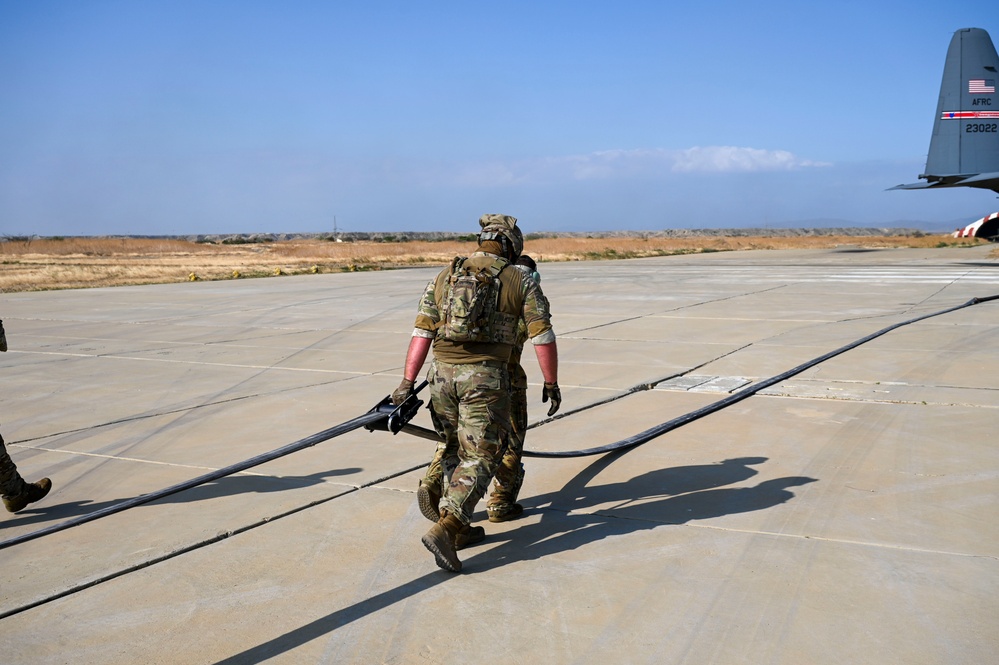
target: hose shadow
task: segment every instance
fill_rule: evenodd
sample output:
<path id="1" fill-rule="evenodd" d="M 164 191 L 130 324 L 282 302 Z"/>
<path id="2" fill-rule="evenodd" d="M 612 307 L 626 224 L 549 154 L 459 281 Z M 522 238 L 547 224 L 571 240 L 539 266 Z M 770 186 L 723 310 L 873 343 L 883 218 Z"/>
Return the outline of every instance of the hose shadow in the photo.
<path id="1" fill-rule="evenodd" d="M 227 476 L 161 499 L 153 503 L 187 503 L 222 497 L 248 493 L 261 493 L 280 492 L 323 484 L 329 478 L 355 474 L 364 470 L 359 468 L 345 468 L 302 476 Z"/>
<path id="2" fill-rule="evenodd" d="M 188 503 L 242 494 L 279 492 L 318 485 L 330 478 L 358 473 L 363 470 L 358 468 L 346 468 L 319 472 L 303 476 L 280 476 L 238 475 L 228 476 L 152 501 L 148 505 L 168 503 Z M 82 500 L 46 505 L 43 500 L 37 504 L 33 504 L 7 519 L 0 521 L 0 528 L 30 525 L 56 520 L 61 521 L 89 514 L 116 505 L 133 498 L 128 498 L 97 502 Z"/>
<path id="3" fill-rule="evenodd" d="M 462 551 L 463 575 L 486 572 L 516 561 L 524 561 L 575 549 L 610 537 L 734 513 L 762 510 L 789 501 L 795 495 L 787 488 L 814 482 L 813 478 L 791 477 L 769 480 L 748 488 L 724 488 L 758 473 L 749 466 L 765 463 L 766 458 L 738 458 L 714 464 L 656 470 L 623 482 L 590 487 L 589 483 L 628 450 L 603 456 L 571 479 L 561 490 L 536 497 L 529 512 L 541 510 L 541 521 L 509 530 L 498 544 L 495 535 L 486 539 L 487 549 L 478 553 L 471 549 Z M 418 578 L 326 615 L 284 634 L 220 661 L 217 665 L 263 661 L 289 651 L 454 578 L 451 573 L 436 570 Z M 578 514 L 571 512 L 603 504 L 609 501 L 622 502 L 608 511 Z M 485 515 L 476 514 L 477 521 Z"/>

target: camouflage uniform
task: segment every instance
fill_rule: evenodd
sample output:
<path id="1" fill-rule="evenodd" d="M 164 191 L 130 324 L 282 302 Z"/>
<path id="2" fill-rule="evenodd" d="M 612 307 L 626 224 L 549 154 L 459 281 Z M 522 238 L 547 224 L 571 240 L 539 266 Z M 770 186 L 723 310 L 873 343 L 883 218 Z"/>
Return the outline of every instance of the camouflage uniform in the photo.
<path id="1" fill-rule="evenodd" d="M 491 513 L 506 514 L 516 502 L 525 476 L 522 459 L 528 421 L 527 393 L 528 383 L 527 376 L 520 362 L 528 333 L 524 319 L 519 319 L 516 340 L 507 365 L 510 389 L 510 423 L 501 460 L 495 471 L 494 488 L 487 503 L 487 510 Z M 458 461 L 456 448 L 449 449 L 444 431 L 436 414 L 432 411 L 432 419 L 438 432 L 444 439 L 438 446 L 424 479 L 425 483 L 433 487 L 442 487 L 449 479 Z M 528 277 L 534 272 L 526 266 L 514 265 Z"/>
<path id="2" fill-rule="evenodd" d="M 5 449 L 3 438 L 0 435 L 0 495 L 7 496 L 15 496 L 21 494 L 25 489 L 26 483 L 20 475 L 14 463 Z"/>
<path id="3" fill-rule="evenodd" d="M 2 436 L 0 436 L 0 495 L 16 495 L 21 493 L 24 489 L 25 482 L 19 474 L 14 463 L 11 459 L 5 448 Z M 3 326 L 2 320 L 0 320 L 0 352 L 7 352 L 7 343 Z"/>
<path id="4" fill-rule="evenodd" d="M 527 395 L 527 375 L 519 361 L 523 347 L 523 339 L 515 348 L 508 366 L 511 393 L 510 416 L 510 426 L 506 449 L 494 475 L 494 487 L 487 504 L 487 512 L 505 514 L 515 504 L 524 480 L 524 469 L 522 458 L 528 420 Z M 524 330 L 526 340 L 526 327 Z"/>
<path id="5" fill-rule="evenodd" d="M 522 345 L 491 343 L 456 343 L 437 337 L 436 332 L 441 319 L 441 300 L 445 294 L 450 269 L 446 268 L 427 286 L 420 303 L 414 335 L 433 338 L 434 359 L 428 373 L 435 424 L 444 438 L 435 456 L 436 468 L 427 473 L 448 478 L 441 500 L 441 508 L 457 516 L 464 525 L 469 523 L 478 500 L 484 495 L 493 476 L 498 470 L 505 449 L 519 436 L 521 451 L 526 423 L 526 377 L 519 365 L 519 354 L 514 355 L 514 350 Z M 525 335 L 538 345 L 555 341 L 550 321 L 549 305 L 538 284 L 518 270 L 504 270 L 500 273 L 501 291 L 500 310 L 517 315 Z M 513 378 L 525 389 L 516 391 L 523 397 L 511 398 L 510 359 L 521 371 Z M 485 263 L 495 261 L 495 255 L 476 251 L 467 261 Z M 499 481 L 513 488 L 520 468 L 519 458 L 514 473 Z M 518 408 L 517 423 L 512 423 L 511 408 Z"/>

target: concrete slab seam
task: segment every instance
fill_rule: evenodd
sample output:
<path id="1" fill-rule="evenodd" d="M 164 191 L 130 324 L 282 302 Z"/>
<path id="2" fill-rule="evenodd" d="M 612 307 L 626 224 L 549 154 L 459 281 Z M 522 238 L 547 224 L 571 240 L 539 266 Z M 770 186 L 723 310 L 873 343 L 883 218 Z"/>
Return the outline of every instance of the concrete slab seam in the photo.
<path id="1" fill-rule="evenodd" d="M 214 467 L 199 465 L 173 463 L 161 461 L 95 453 L 54 448 L 45 448 L 20 444 L 4 443 L 9 448 L 18 448 L 48 453 L 57 453 L 75 456 L 89 457 L 112 460 L 139 463 L 179 468 L 183 468 L 212 471 L 216 470 L 220 467 Z M 266 474 L 249 471 L 242 471 L 233 475 L 244 475 L 268 477 L 272 474 Z"/>
<path id="2" fill-rule="evenodd" d="M 99 358 L 127 360 L 145 362 L 155 362 L 214 367 L 227 367 L 243 369 L 254 369 L 272 371 L 279 370 L 297 372 L 328 374 L 346 374 L 362 376 L 368 376 L 372 372 L 365 372 L 345 370 L 336 370 L 312 368 L 286 367 L 271 365 L 259 365 L 207 362 L 162 358 L 136 357 L 112 354 L 86 354 L 63 352 L 35 351 L 12 351 L 16 354 L 43 355 L 84 358 Z"/>
<path id="3" fill-rule="evenodd" d="M 188 553 L 222 541 L 232 536 L 241 534 L 312 508 L 368 488 L 385 489 L 376 487 L 381 483 L 406 474 L 428 465 L 421 464 L 357 486 L 352 486 L 348 491 L 311 502 L 288 510 L 273 516 L 262 518 L 254 522 L 232 530 L 221 532 L 213 536 L 150 559 L 107 574 L 74 586 L 52 595 L 9 610 L 0 611 L 0 620 L 66 597 L 131 573 L 139 571 Z"/>
<path id="4" fill-rule="evenodd" d="M 869 404 L 900 405 L 954 407 L 989 409 L 999 409 L 999 406 L 992 405 L 954 402 L 936 402 L 880 399 L 862 399 L 853 397 L 829 395 L 825 396 L 794 395 L 789 393 L 779 392 L 775 389 L 757 392 L 762 397 L 811 401 L 836 401 Z"/>
<path id="5" fill-rule="evenodd" d="M 14 441 L 7 441 L 8 445 L 48 439 L 54 437 L 88 431 L 119 424 L 129 423 L 151 418 L 156 418 L 169 415 L 186 413 L 202 408 L 218 406 L 232 403 L 243 400 L 276 395 L 283 393 L 325 386 L 355 379 L 360 377 L 352 377 L 345 379 L 308 384 L 292 386 L 265 393 L 256 393 L 211 401 L 180 408 L 137 415 L 96 424 L 81 428 L 50 433 L 43 436 L 31 437 Z M 368 376 L 366 373 L 360 376 Z"/>
<path id="6" fill-rule="evenodd" d="M 572 335 L 583 331 L 594 330 L 608 326 L 649 317 L 662 316 L 668 313 L 734 299 L 758 294 L 787 287 L 789 283 L 777 286 L 750 292 L 744 293 L 703 301 L 666 309 L 658 312 L 620 319 L 559 334 L 561 336 Z"/>
<path id="7" fill-rule="evenodd" d="M 802 540 L 861 546 L 877 549 L 885 549 L 917 553 L 999 561 L 999 556 L 986 554 L 978 554 L 904 546 L 849 539 L 833 538 L 803 534 L 782 533 L 778 532 L 753 529 L 741 529 L 729 527 L 723 527 L 707 524 L 661 522 L 656 520 L 622 516 L 603 510 L 597 510 L 590 513 L 548 507 L 541 510 L 561 513 L 569 517 L 588 515 L 597 515 L 603 518 L 656 524 L 662 526 L 667 526 L 704 529 L 729 533 L 736 533 Z"/>

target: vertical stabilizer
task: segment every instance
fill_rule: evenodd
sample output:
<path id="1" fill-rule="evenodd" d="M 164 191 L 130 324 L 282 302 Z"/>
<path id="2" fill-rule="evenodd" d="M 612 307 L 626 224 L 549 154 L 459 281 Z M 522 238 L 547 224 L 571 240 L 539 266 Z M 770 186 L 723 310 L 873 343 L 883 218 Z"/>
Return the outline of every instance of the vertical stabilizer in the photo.
<path id="1" fill-rule="evenodd" d="M 919 176 L 927 182 L 899 186 L 893 189 L 921 189 L 931 187 L 965 186 L 989 189 L 999 192 L 999 96 L 996 92 L 996 85 L 999 80 L 999 57 L 988 33 L 984 29 L 966 28 L 957 31 L 953 36 L 947 54 L 925 171 Z"/>
<path id="2" fill-rule="evenodd" d="M 987 31 L 980 29 L 970 28 L 957 31 L 952 38 L 946 59 L 932 137 L 925 171 L 926 175 L 975 174 L 999 171 L 999 133 L 995 129 L 999 116 L 999 98 L 996 94 L 996 81 L 999 77 L 999 58 Z"/>

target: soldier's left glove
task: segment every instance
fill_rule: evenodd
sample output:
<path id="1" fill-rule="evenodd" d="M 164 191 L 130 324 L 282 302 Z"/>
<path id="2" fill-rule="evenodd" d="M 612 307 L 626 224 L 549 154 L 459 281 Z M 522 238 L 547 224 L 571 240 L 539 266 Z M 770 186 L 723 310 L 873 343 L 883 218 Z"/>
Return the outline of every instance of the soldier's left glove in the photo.
<path id="1" fill-rule="evenodd" d="M 413 392 L 414 381 L 405 379 L 403 379 L 399 386 L 391 395 L 393 405 L 397 406 L 403 403 Z"/>
<path id="2" fill-rule="evenodd" d="M 542 396 L 542 403 L 547 402 L 551 399 L 551 405 L 547 414 L 549 417 L 554 415 L 558 410 L 561 403 L 561 396 L 560 389 L 557 382 L 551 383 L 545 381 Z"/>

